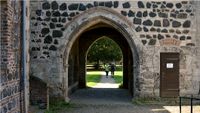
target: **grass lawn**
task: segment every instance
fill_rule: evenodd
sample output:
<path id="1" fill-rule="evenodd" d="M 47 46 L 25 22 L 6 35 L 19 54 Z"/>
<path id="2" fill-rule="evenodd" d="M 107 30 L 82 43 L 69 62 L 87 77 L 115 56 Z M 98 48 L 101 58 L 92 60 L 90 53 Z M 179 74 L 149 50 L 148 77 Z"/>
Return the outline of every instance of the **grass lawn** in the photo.
<path id="1" fill-rule="evenodd" d="M 114 77 L 115 83 L 119 83 L 119 84 L 123 82 L 123 72 L 121 71 L 115 71 L 115 73 Z"/>
<path id="2" fill-rule="evenodd" d="M 100 83 L 101 77 L 101 73 L 103 72 L 99 71 L 87 71 L 86 80 L 87 83 L 85 84 L 89 87 L 95 86 L 99 81 Z"/>
<path id="3" fill-rule="evenodd" d="M 123 80 L 123 75 L 122 66 L 116 66 L 116 69 L 114 77 L 115 83 L 117 83 L 122 84 Z"/>

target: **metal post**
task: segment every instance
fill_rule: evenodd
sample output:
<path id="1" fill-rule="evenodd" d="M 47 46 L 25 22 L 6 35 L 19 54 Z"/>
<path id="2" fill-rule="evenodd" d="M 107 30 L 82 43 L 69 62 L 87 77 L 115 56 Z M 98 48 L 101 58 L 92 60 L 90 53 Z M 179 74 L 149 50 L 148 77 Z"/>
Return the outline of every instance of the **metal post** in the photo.
<path id="1" fill-rule="evenodd" d="M 193 96 L 191 96 L 191 113 L 193 113 Z"/>
<path id="2" fill-rule="evenodd" d="M 179 97 L 179 103 L 180 113 L 181 113 L 181 97 Z"/>

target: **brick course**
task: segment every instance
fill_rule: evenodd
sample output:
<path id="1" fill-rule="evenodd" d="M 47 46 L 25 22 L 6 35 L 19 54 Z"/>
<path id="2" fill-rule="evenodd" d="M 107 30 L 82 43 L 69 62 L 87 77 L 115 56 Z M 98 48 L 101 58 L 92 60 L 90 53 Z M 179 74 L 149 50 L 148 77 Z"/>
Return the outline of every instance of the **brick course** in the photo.
<path id="1" fill-rule="evenodd" d="M 21 17 L 21 2 L 17 1 L 1 1 L 1 55 L 0 53 L 1 68 L 0 85 L 1 89 L 0 90 L 0 112 L 3 113 L 18 113 L 23 111 L 23 101 L 22 96 L 23 98 L 23 91 L 20 86 L 20 72 L 21 48 L 21 18 L 18 17 Z"/>

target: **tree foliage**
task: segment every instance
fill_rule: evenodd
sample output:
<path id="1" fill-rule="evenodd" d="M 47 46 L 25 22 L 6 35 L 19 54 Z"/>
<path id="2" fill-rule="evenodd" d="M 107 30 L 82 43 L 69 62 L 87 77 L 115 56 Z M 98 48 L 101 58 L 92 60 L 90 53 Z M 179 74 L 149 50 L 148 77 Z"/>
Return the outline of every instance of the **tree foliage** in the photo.
<path id="1" fill-rule="evenodd" d="M 87 56 L 87 58 L 89 61 L 90 62 L 96 62 L 98 63 L 100 61 L 106 63 L 104 62 L 116 61 L 120 61 L 122 58 L 122 53 L 120 48 L 116 42 L 115 42 L 111 39 L 107 37 L 102 37 L 102 38 L 93 43 L 93 45 L 91 46 Z"/>

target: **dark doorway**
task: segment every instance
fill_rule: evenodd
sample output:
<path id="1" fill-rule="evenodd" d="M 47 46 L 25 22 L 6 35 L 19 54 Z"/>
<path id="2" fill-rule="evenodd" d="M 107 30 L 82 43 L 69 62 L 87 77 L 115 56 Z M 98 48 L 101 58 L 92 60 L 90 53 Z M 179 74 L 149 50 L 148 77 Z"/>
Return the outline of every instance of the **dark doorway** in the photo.
<path id="1" fill-rule="evenodd" d="M 161 74 L 160 78 L 161 82 L 160 80 L 160 96 L 163 97 L 178 97 L 179 95 L 179 53 L 161 53 L 160 56 L 161 54 L 160 60 L 161 64 L 160 62 L 160 76 Z"/>

